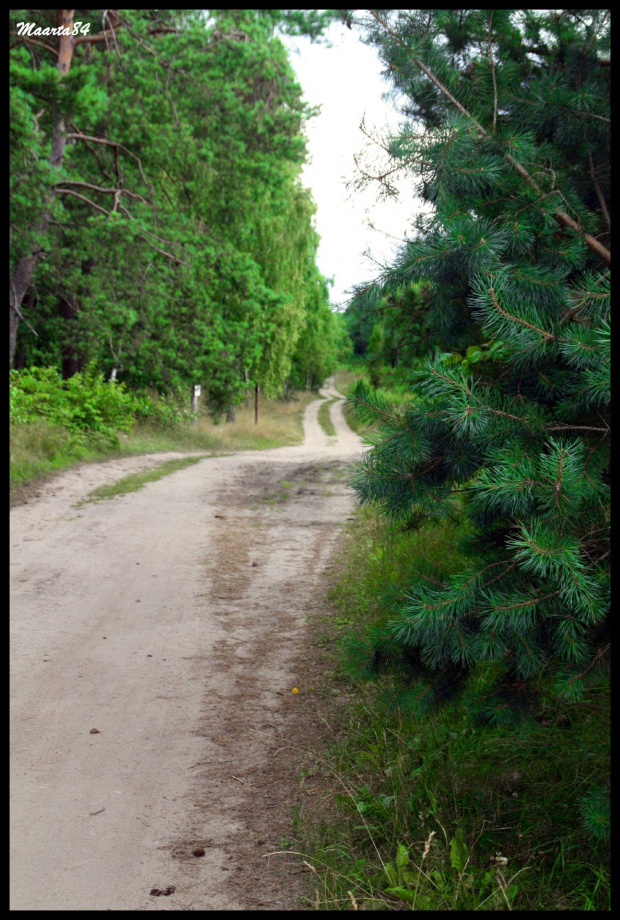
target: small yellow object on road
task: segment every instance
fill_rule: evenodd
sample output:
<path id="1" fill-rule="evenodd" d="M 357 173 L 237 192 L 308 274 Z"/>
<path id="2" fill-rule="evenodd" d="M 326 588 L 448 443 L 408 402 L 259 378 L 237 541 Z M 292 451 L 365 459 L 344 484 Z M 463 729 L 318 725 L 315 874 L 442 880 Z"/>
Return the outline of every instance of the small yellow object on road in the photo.
<path id="1" fill-rule="evenodd" d="M 297 689 L 296 687 L 292 689 L 292 693 L 295 695 L 299 694 L 298 693 L 298 687 Z"/>

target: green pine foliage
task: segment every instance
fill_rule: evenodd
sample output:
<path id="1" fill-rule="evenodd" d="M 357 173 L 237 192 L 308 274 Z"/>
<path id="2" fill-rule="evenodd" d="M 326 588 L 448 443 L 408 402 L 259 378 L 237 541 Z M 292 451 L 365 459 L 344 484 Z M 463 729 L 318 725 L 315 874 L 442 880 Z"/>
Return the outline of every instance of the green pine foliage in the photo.
<path id="1" fill-rule="evenodd" d="M 413 179 L 432 210 L 416 220 L 410 239 L 379 277 L 357 289 L 354 309 L 369 313 L 411 284 L 423 284 L 426 321 L 439 346 L 411 376 L 412 403 L 397 408 L 362 386 L 352 398 L 361 418 L 373 425 L 372 449 L 358 459 L 353 485 L 361 504 L 372 503 L 391 519 L 414 528 L 421 520 L 466 520 L 468 565 L 451 577 L 418 577 L 393 605 L 393 617 L 367 649 L 366 664 L 374 672 L 388 669 L 399 675 L 402 708 L 422 713 L 466 691 L 478 717 L 499 724 L 525 724 L 546 692 L 577 703 L 592 683 L 605 677 L 608 659 L 609 483 L 609 17 L 608 11 L 375 11 L 358 20 L 365 40 L 377 47 L 404 117 L 400 132 L 390 140 L 392 168 Z"/>
<path id="2" fill-rule="evenodd" d="M 598 840 L 607 840 L 610 833 L 610 786 L 600 785 L 591 788 L 582 798 L 580 802 L 580 808 L 584 825 L 591 835 Z"/>

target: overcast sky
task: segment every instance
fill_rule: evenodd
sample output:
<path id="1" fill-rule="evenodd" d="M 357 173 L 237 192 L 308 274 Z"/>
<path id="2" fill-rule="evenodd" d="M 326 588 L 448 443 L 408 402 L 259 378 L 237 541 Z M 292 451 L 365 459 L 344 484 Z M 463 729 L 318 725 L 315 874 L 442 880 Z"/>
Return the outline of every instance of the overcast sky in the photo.
<path id="1" fill-rule="evenodd" d="M 401 197 L 398 201 L 378 201 L 374 188 L 351 194 L 344 184 L 355 172 L 354 153 L 364 150 L 366 140 L 358 127 L 364 115 L 367 127 L 396 129 L 399 119 L 393 103 L 381 99 L 389 85 L 380 77 L 381 65 L 375 50 L 361 42 L 358 33 L 339 23 L 333 23 L 326 34 L 333 47 L 310 42 L 307 38 L 283 38 L 306 101 L 313 106 L 321 105 L 321 114 L 310 120 L 307 128 L 310 162 L 304 167 L 302 182 L 312 190 L 317 207 L 316 228 L 322 239 L 317 260 L 320 271 L 326 276 L 335 278 L 330 297 L 333 305 L 344 305 L 348 298 L 346 292 L 354 284 L 372 279 L 378 268 L 361 255 L 368 248 L 379 262 L 389 257 L 397 243 L 381 233 L 368 228 L 368 219 L 380 230 L 402 240 L 418 206 L 406 182 L 400 183 Z"/>

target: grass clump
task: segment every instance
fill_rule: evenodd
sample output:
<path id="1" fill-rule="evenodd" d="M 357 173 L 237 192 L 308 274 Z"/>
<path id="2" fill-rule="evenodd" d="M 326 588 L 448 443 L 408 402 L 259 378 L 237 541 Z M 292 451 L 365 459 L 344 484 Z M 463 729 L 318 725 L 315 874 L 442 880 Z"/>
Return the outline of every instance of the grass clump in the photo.
<path id="1" fill-rule="evenodd" d="M 337 401 L 337 397 L 323 402 L 318 411 L 318 421 L 327 436 L 331 437 L 335 437 L 337 433 L 332 421 L 329 408 L 333 403 Z"/>
<path id="2" fill-rule="evenodd" d="M 367 380 L 367 374 L 361 364 L 353 368 L 344 367 L 340 368 L 334 375 L 334 387 L 341 395 L 346 396 L 350 388 L 356 384 L 360 380 Z"/>
<path id="3" fill-rule="evenodd" d="M 609 910 L 608 841 L 604 832 L 604 785 L 609 770 L 608 687 L 599 687 L 581 704 L 542 702 L 533 728 L 518 735 L 506 728 L 473 725 L 465 701 L 451 703 L 440 712 L 417 719 L 398 707 L 392 683 L 382 676 L 370 683 L 358 680 L 343 654 L 335 660 L 332 683 L 338 694 L 322 753 L 314 759 L 313 798 L 302 797 L 298 821 L 306 862 L 312 866 L 308 898 L 318 909 L 351 909 L 353 899 L 358 909 L 484 910 Z M 389 620 L 391 597 L 405 588 L 410 577 L 424 570 L 445 575 L 456 573 L 463 564 L 458 545 L 464 533 L 462 524 L 428 525 L 413 533 L 401 533 L 369 510 L 362 510 L 349 529 L 330 596 L 334 609 L 320 627 L 341 640 Z M 482 667 L 472 678 L 479 694 L 489 676 Z"/>
<path id="4" fill-rule="evenodd" d="M 168 460 L 153 469 L 130 474 L 114 482 L 100 486 L 90 492 L 85 500 L 78 503 L 79 506 L 87 502 L 92 502 L 109 499 L 141 489 L 146 483 L 156 481 L 167 475 L 174 473 L 213 455 L 202 455 Z"/>

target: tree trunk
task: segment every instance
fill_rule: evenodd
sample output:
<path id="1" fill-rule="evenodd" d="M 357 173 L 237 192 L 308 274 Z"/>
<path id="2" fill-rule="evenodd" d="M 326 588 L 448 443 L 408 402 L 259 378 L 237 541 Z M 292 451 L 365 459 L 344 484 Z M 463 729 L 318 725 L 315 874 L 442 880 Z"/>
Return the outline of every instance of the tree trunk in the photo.
<path id="1" fill-rule="evenodd" d="M 21 257 L 18 261 L 10 281 L 10 367 L 13 367 L 17 338 L 17 334 L 23 299 L 29 288 L 40 256 L 43 251 L 37 244 L 30 253 Z M 66 145 L 65 120 L 61 116 L 52 123 L 50 165 L 58 170 L 62 167 Z M 58 69 L 63 76 L 70 70 L 73 52 L 73 40 L 71 34 L 58 36 Z M 35 227 L 33 236 L 46 237 L 51 218 L 52 193 L 51 197 L 44 202 L 44 212 Z M 58 26 L 66 28 L 72 33 L 74 10 L 58 10 Z"/>
<path id="2" fill-rule="evenodd" d="M 63 319 L 61 354 L 62 364 L 62 373 L 63 379 L 67 380 L 76 374 L 79 369 L 79 362 L 76 347 L 74 329 L 77 313 L 77 308 L 71 295 L 61 298 L 58 307 L 59 316 Z"/>
<path id="3" fill-rule="evenodd" d="M 228 423 L 234 423 L 236 420 L 236 407 L 233 403 L 227 408 L 226 421 Z"/>
<path id="4" fill-rule="evenodd" d="M 255 425 L 258 424 L 258 401 L 259 387 L 257 383 L 255 386 Z"/>
<path id="5" fill-rule="evenodd" d="M 80 306 L 79 298 L 84 292 L 84 284 L 79 284 L 78 288 L 77 297 L 70 293 L 60 298 L 58 306 L 59 316 L 64 320 L 62 332 L 62 345 L 61 349 L 62 361 L 62 373 L 63 379 L 68 379 L 84 368 L 86 362 L 83 349 L 80 349 L 79 344 L 77 325 L 77 318 Z M 81 271 L 83 277 L 90 274 L 95 264 L 95 260 L 90 256 L 81 263 Z"/>
<path id="6" fill-rule="evenodd" d="M 244 378 L 246 385 L 246 395 L 245 404 L 246 408 L 250 408 L 250 395 L 248 386 L 249 380 L 248 370 L 246 368 L 244 371 Z"/>

